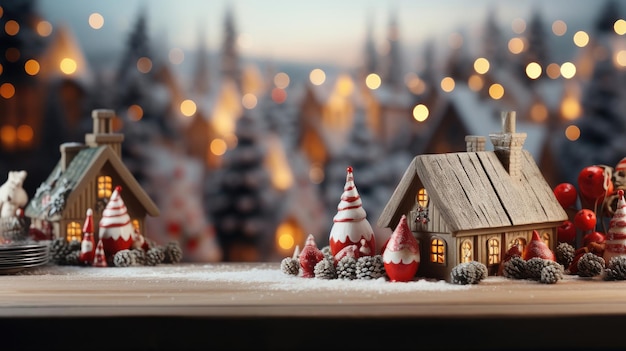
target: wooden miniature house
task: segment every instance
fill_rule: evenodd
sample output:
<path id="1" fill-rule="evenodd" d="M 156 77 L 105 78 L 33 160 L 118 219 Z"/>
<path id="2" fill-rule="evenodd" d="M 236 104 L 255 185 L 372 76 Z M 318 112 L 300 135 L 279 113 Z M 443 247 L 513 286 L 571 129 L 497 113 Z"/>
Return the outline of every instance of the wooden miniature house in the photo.
<path id="1" fill-rule="evenodd" d="M 114 133 L 112 127 L 114 112 L 110 110 L 94 110 L 92 114 L 93 122 L 93 133 L 85 134 L 85 143 L 65 143 L 60 146 L 61 158 L 49 176 L 39 187 L 25 210 L 25 215 L 31 219 L 31 226 L 53 237 L 80 240 L 87 209 L 92 208 L 94 217 L 94 232 L 97 241 L 99 219 L 116 185 L 122 186 L 121 196 L 125 204 L 134 227 L 145 236 L 145 215 L 158 216 L 159 210 L 122 161 L 121 154 L 121 145 L 124 138 L 124 134 Z"/>
<path id="2" fill-rule="evenodd" d="M 449 280 L 452 267 L 464 262 L 477 261 L 484 263 L 492 275 L 496 274 L 507 250 L 514 245 L 524 246 L 530 241 L 533 230 L 537 230 L 546 244 L 555 251 L 557 227 L 569 217 L 555 198 L 553 191 L 542 175 L 531 154 L 522 148 L 527 133 L 515 133 L 515 112 L 503 113 L 503 132 L 489 135 L 495 150 L 485 152 L 485 136 L 466 136 L 467 151 L 458 153 L 426 154 L 416 156 L 406 171 L 378 220 L 378 226 L 395 229 L 402 215 L 406 215 L 411 229 L 420 243 L 421 262 L 417 276 Z"/>

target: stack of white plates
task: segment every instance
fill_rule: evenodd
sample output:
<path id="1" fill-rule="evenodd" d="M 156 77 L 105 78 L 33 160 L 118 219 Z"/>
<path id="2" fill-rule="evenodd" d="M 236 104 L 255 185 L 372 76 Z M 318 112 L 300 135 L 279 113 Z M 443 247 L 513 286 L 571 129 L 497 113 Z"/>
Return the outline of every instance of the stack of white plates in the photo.
<path id="1" fill-rule="evenodd" d="M 6 245 L 0 245 L 0 274 L 13 274 L 28 268 L 43 265 L 47 263 L 49 259 L 49 253 L 48 244 L 36 243 L 25 243 L 23 244 L 13 243 Z"/>

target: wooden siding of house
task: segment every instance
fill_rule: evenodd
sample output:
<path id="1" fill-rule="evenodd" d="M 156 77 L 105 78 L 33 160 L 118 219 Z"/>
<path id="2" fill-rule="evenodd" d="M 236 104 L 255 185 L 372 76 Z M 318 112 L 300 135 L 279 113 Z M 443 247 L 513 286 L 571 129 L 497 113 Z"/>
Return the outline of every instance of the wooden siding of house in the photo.
<path id="1" fill-rule="evenodd" d="M 448 281 L 450 280 L 450 273 L 456 262 L 458 257 L 456 239 L 448 233 L 417 232 L 416 235 L 420 245 L 420 265 L 416 276 L 442 279 Z M 445 248 L 444 255 L 445 259 L 444 263 L 436 263 L 431 261 L 431 244 L 433 239 L 441 239 L 445 244 Z"/>

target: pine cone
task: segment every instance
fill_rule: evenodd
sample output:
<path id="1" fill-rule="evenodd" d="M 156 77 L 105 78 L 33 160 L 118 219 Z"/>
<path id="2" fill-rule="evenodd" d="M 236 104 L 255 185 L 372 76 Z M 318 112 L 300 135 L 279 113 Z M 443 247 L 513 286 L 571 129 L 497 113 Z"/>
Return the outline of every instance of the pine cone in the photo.
<path id="1" fill-rule="evenodd" d="M 509 260 L 504 263 L 503 272 L 503 276 L 510 279 L 525 279 L 527 270 L 526 265 L 526 261 L 522 259 L 522 258 L 518 256 L 514 256 Z"/>
<path id="2" fill-rule="evenodd" d="M 526 268 L 525 277 L 534 280 L 540 280 L 541 276 L 541 272 L 544 267 L 554 261 L 547 260 L 540 257 L 534 257 L 526 261 Z"/>
<path id="3" fill-rule="evenodd" d="M 181 261 L 183 254 L 182 249 L 177 241 L 171 241 L 165 246 L 164 253 L 164 258 L 163 262 L 166 263 L 178 263 Z"/>
<path id="4" fill-rule="evenodd" d="M 470 261 L 470 262 L 461 263 L 454 267 L 451 272 L 451 282 L 454 284 L 466 285 L 469 284 L 476 284 L 486 277 L 486 265 L 484 271 L 479 262 L 474 262 Z"/>
<path id="5" fill-rule="evenodd" d="M 154 248 L 150 248 L 146 253 L 146 259 L 145 264 L 149 266 L 155 266 L 163 262 L 164 258 L 164 252 L 162 248 L 158 247 Z"/>
<path id="6" fill-rule="evenodd" d="M 484 279 L 488 276 L 488 270 L 485 264 L 482 263 L 477 261 L 472 261 L 468 262 L 468 264 L 474 267 L 477 273 L 477 277 L 478 281 L 482 281 Z"/>
<path id="7" fill-rule="evenodd" d="M 324 257 L 334 259 L 334 257 L 331 251 L 330 246 L 326 246 L 321 249 L 321 250 L 324 255 Z"/>
<path id="8" fill-rule="evenodd" d="M 555 253 L 557 262 L 563 266 L 568 267 L 573 260 L 575 253 L 575 248 L 571 244 L 567 243 L 559 243 L 556 248 L 556 252 Z"/>
<path id="9" fill-rule="evenodd" d="M 338 278 L 343 279 L 352 280 L 356 279 L 356 266 L 357 260 L 353 257 L 348 256 L 344 256 L 337 264 L 336 270 Z"/>
<path id="10" fill-rule="evenodd" d="M 605 266 L 605 262 L 603 258 L 590 252 L 583 255 L 577 263 L 578 273 L 579 277 L 592 277 L 597 276 L 601 274 Z"/>
<path id="11" fill-rule="evenodd" d="M 373 256 L 365 256 L 358 258 L 356 265 L 356 275 L 357 279 L 377 279 L 383 277 L 386 273 L 384 268 L 384 264 L 381 255 L 377 255 Z"/>
<path id="12" fill-rule="evenodd" d="M 66 255 L 63 264 L 66 265 L 80 265 L 79 257 L 80 255 L 80 250 L 73 250 Z"/>
<path id="13" fill-rule="evenodd" d="M 324 279 L 337 279 L 337 273 L 334 264 L 334 259 L 330 258 L 324 258 L 315 265 L 314 270 L 315 278 Z"/>
<path id="14" fill-rule="evenodd" d="M 559 280 L 563 279 L 563 272 L 564 274 L 563 266 L 559 265 L 553 265 L 549 264 L 544 267 L 541 271 L 539 282 L 546 284 L 554 284 Z"/>
<path id="15" fill-rule="evenodd" d="M 610 259 L 607 267 L 606 272 L 605 280 L 626 280 L 626 257 L 622 256 L 615 256 Z"/>
<path id="16" fill-rule="evenodd" d="M 135 261 L 137 265 L 145 265 L 146 263 L 146 253 L 144 250 L 140 249 L 133 249 L 131 251 L 134 256 Z"/>
<path id="17" fill-rule="evenodd" d="M 286 257 L 281 262 L 281 271 L 286 274 L 291 275 L 297 276 L 299 273 L 300 266 L 299 261 L 300 260 L 296 258 Z"/>
<path id="18" fill-rule="evenodd" d="M 49 248 L 50 262 L 60 265 L 64 264 L 66 256 L 70 253 L 68 242 L 63 238 L 55 238 L 50 244 Z"/>
<path id="19" fill-rule="evenodd" d="M 117 267 L 128 267 L 136 264 L 135 257 L 131 250 L 121 250 L 115 253 L 113 259 L 113 265 Z"/>

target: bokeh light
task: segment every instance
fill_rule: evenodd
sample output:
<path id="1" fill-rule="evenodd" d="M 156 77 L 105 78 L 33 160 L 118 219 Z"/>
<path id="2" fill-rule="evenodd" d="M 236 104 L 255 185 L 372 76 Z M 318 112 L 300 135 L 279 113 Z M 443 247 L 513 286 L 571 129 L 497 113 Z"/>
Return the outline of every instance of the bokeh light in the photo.
<path id="1" fill-rule="evenodd" d="M 488 60 L 485 58 L 483 58 L 482 57 L 475 60 L 473 66 L 475 71 L 480 74 L 484 74 L 488 72 L 490 68 L 490 64 Z"/>
<path id="2" fill-rule="evenodd" d="M 227 144 L 223 139 L 219 138 L 214 138 L 211 142 L 209 146 L 211 153 L 217 156 L 222 156 L 227 150 Z"/>
<path id="3" fill-rule="evenodd" d="M 16 135 L 18 141 L 25 143 L 30 143 L 32 140 L 34 135 L 32 127 L 28 125 L 24 124 L 22 124 L 17 128 Z"/>
<path id="4" fill-rule="evenodd" d="M 481 90 L 483 88 L 484 84 L 483 78 L 479 75 L 478 74 L 474 74 L 469 77 L 468 81 L 468 85 L 471 90 L 476 92 Z"/>
<path id="5" fill-rule="evenodd" d="M 567 31 L 567 24 L 562 20 L 555 20 L 552 24 L 552 31 L 555 35 L 559 36 L 563 36 Z"/>
<path id="6" fill-rule="evenodd" d="M 14 36 L 18 34 L 20 30 L 20 25 L 14 20 L 10 20 L 5 23 L 5 27 L 4 28 L 6 33 L 10 36 Z"/>
<path id="7" fill-rule="evenodd" d="M 104 24 L 104 17 L 99 13 L 93 13 L 89 16 L 88 21 L 90 27 L 97 30 L 102 28 Z"/>
<path id="8" fill-rule="evenodd" d="M 290 78 L 288 74 L 284 72 L 279 72 L 274 76 L 273 81 L 275 86 L 280 89 L 285 89 L 289 86 L 290 82 Z"/>
<path id="9" fill-rule="evenodd" d="M 47 21 L 43 20 L 42 20 L 37 23 L 36 28 L 36 32 L 42 37 L 48 37 L 52 32 L 53 28 L 51 23 Z"/>
<path id="10" fill-rule="evenodd" d="M 138 71 L 145 74 L 150 72 L 152 68 L 152 60 L 147 57 L 142 57 L 137 60 L 137 67 Z"/>
<path id="11" fill-rule="evenodd" d="M 511 24 L 511 27 L 514 33 L 519 34 L 521 34 L 525 32 L 526 28 L 526 21 L 521 18 L 517 18 L 513 20 Z"/>
<path id="12" fill-rule="evenodd" d="M 455 82 L 453 78 L 449 77 L 446 77 L 442 79 L 440 85 L 442 90 L 446 92 L 450 92 L 454 90 L 455 86 Z"/>
<path id="13" fill-rule="evenodd" d="M 492 99 L 497 100 L 501 99 L 504 95 L 504 88 L 501 84 L 495 83 L 489 87 L 489 94 Z"/>
<path id="14" fill-rule="evenodd" d="M 573 63 L 569 62 L 566 62 L 561 65 L 560 72 L 562 76 L 566 79 L 570 79 L 574 77 L 576 73 L 576 67 Z"/>
<path id="15" fill-rule="evenodd" d="M 287 93 L 284 89 L 278 88 L 273 88 L 271 92 L 271 96 L 272 100 L 273 101 L 278 104 L 281 104 L 285 102 L 287 98 Z"/>
<path id="16" fill-rule="evenodd" d="M 515 54 L 519 54 L 524 51 L 525 45 L 525 43 L 523 39 L 518 37 L 514 37 L 509 40 L 508 44 L 508 48 L 511 53 Z"/>
<path id="17" fill-rule="evenodd" d="M 321 85 L 325 82 L 326 78 L 326 75 L 324 71 L 318 68 L 316 68 L 311 71 L 309 75 L 310 82 L 314 85 Z"/>
<path id="18" fill-rule="evenodd" d="M 565 135 L 567 139 L 571 141 L 575 141 L 578 140 L 581 134 L 580 128 L 574 125 L 569 125 L 565 130 Z"/>
<path id="19" fill-rule="evenodd" d="M 382 81 L 379 75 L 375 73 L 371 73 L 369 74 L 368 74 L 365 80 L 365 83 L 368 88 L 372 90 L 378 89 L 381 85 Z"/>
<path id="20" fill-rule="evenodd" d="M 579 31 L 574 34 L 573 39 L 575 45 L 582 48 L 588 45 L 590 39 L 589 36 L 586 32 L 583 31 Z"/>
<path id="21" fill-rule="evenodd" d="M 413 117 L 416 121 L 421 122 L 425 121 L 428 117 L 429 115 L 429 111 L 428 107 L 422 104 L 417 104 L 413 109 Z"/>
<path id="22" fill-rule="evenodd" d="M 180 105 L 180 110 L 183 115 L 187 117 L 191 117 L 192 116 L 196 113 L 197 109 L 196 103 L 193 100 L 187 99 L 183 101 L 182 101 Z"/>
<path id="23" fill-rule="evenodd" d="M 7 82 L 0 85 L 0 94 L 3 98 L 8 99 L 12 98 L 15 94 L 15 88 L 12 84 Z"/>
<path id="24" fill-rule="evenodd" d="M 530 110 L 530 117 L 533 121 L 541 123 L 541 122 L 545 122 L 548 118 L 549 111 L 545 105 L 541 103 L 537 103 L 533 104 Z"/>
<path id="25" fill-rule="evenodd" d="M 60 69 L 64 74 L 69 75 L 75 73 L 78 67 L 76 61 L 70 58 L 63 58 L 60 63 L 59 66 Z"/>
<path id="26" fill-rule="evenodd" d="M 546 71 L 546 73 L 549 78 L 554 79 L 556 79 L 561 76 L 560 75 L 561 69 L 560 65 L 559 65 L 555 63 L 551 63 L 547 66 Z"/>
<path id="27" fill-rule="evenodd" d="M 250 93 L 246 93 L 242 98 L 242 103 L 243 107 L 250 110 L 251 109 L 255 108 L 257 105 L 257 98 L 254 94 Z"/>
<path id="28" fill-rule="evenodd" d="M 542 69 L 540 65 L 536 62 L 531 62 L 526 66 L 526 70 L 525 71 L 527 76 L 531 79 L 536 79 L 540 77 L 542 72 Z"/>
<path id="29" fill-rule="evenodd" d="M 136 104 L 134 104 L 130 106 L 129 105 L 127 115 L 128 113 L 128 118 L 132 121 L 138 121 L 142 119 L 144 113 L 142 107 Z"/>
<path id="30" fill-rule="evenodd" d="M 581 114 L 582 108 L 579 101 L 576 97 L 570 96 L 566 96 L 561 103 L 561 113 L 564 119 L 569 120 L 574 120 L 578 118 Z"/>
<path id="31" fill-rule="evenodd" d="M 33 76 L 39 73 L 40 69 L 40 65 L 39 62 L 34 59 L 30 59 L 26 61 L 24 66 L 25 72 L 29 75 Z"/>
<path id="32" fill-rule="evenodd" d="M 619 35 L 623 35 L 626 34 L 626 21 L 623 19 L 618 19 L 614 24 L 614 29 L 615 33 Z"/>

